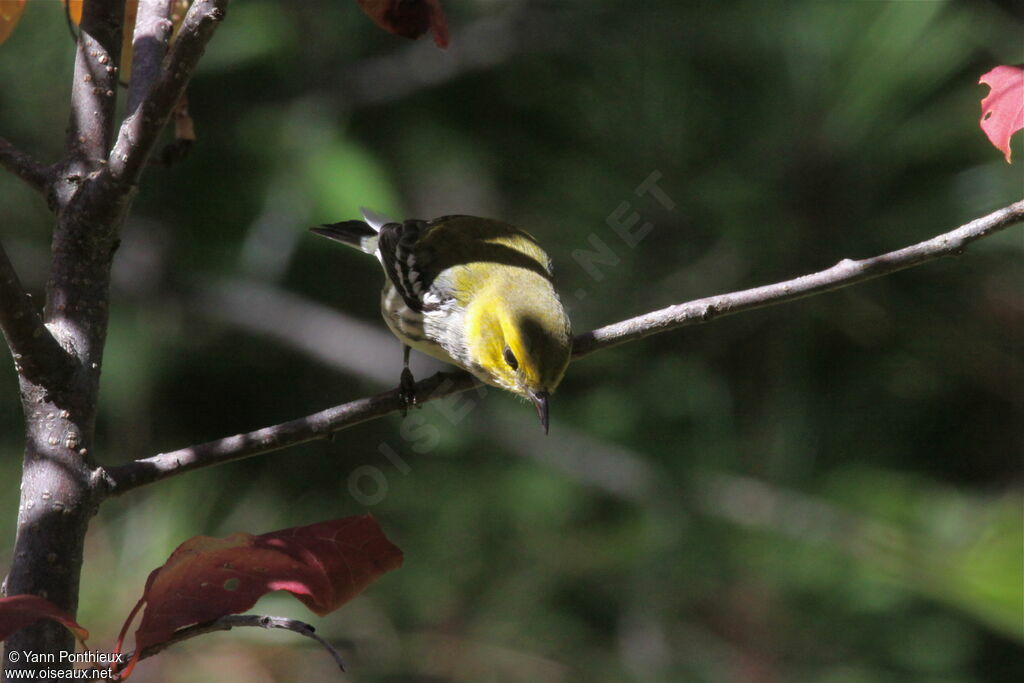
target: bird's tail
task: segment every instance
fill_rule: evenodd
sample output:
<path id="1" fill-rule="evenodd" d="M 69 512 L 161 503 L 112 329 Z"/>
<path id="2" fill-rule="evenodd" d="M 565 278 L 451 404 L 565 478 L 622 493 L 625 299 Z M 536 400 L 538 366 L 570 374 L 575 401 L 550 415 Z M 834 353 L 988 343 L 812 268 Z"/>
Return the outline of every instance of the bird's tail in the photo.
<path id="1" fill-rule="evenodd" d="M 362 211 L 365 221 L 352 220 L 310 228 L 312 232 L 353 247 L 369 254 L 376 254 L 378 242 L 378 232 L 382 226 L 393 221 L 384 216 L 363 208 Z"/>
<path id="2" fill-rule="evenodd" d="M 374 229 L 364 222 L 359 220 L 350 220 L 332 224 L 323 225 L 318 227 L 310 228 L 311 232 L 356 248 L 368 254 L 375 254 L 377 249 L 378 233 Z"/>

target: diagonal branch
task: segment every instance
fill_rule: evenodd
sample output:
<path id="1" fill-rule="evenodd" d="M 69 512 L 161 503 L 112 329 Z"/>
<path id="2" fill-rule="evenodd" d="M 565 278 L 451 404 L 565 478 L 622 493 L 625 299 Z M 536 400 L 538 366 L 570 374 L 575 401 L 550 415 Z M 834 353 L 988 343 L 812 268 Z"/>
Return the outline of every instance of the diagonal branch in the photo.
<path id="1" fill-rule="evenodd" d="M 0 165 L 20 178 L 29 185 L 40 192 L 45 192 L 53 173 L 50 168 L 40 163 L 5 139 L 0 138 Z"/>
<path id="2" fill-rule="evenodd" d="M 784 302 L 848 286 L 945 256 L 962 254 L 968 244 L 1024 220 L 1023 200 L 948 232 L 906 248 L 862 260 L 844 260 L 829 269 L 770 285 L 683 303 L 600 328 L 575 337 L 573 357 L 578 358 L 609 347 L 687 325 L 703 323 L 717 317 Z M 396 389 L 327 409 L 309 416 L 251 432 L 220 439 L 108 468 L 104 478 L 110 494 L 120 494 L 146 484 L 189 471 L 256 455 L 327 436 L 342 429 L 401 410 L 402 406 Z M 438 399 L 478 386 L 478 382 L 465 372 L 437 374 L 416 384 L 416 391 L 421 403 Z"/>
<path id="3" fill-rule="evenodd" d="M 139 0 L 132 46 L 132 72 L 130 76 L 126 113 L 130 115 L 136 111 L 140 103 L 160 74 L 161 65 L 165 55 L 173 27 L 170 17 L 174 0 Z"/>
<path id="4" fill-rule="evenodd" d="M 786 302 L 848 286 L 942 257 L 962 254 L 968 244 L 1024 220 L 1024 199 L 946 233 L 905 248 L 874 257 L 857 260 L 845 259 L 828 269 L 786 281 L 732 293 L 708 297 L 669 307 L 606 326 L 579 336 L 574 341 L 574 355 L 578 356 L 683 326 L 706 322 L 713 318 Z"/>
<path id="5" fill-rule="evenodd" d="M 109 156 L 107 171 L 117 181 L 127 187 L 135 184 L 153 148 L 175 105 L 182 96 L 200 58 L 220 21 L 224 18 L 228 0 L 194 0 L 166 57 L 158 77 L 121 126 L 116 142 Z"/>
<path id="6" fill-rule="evenodd" d="M 84 4 L 77 45 L 71 96 L 71 116 L 67 132 L 66 147 L 70 173 L 83 176 L 92 171 L 108 153 L 112 134 L 119 78 L 117 72 L 120 57 L 121 35 L 125 3 L 119 0 L 93 0 Z"/>
<path id="7" fill-rule="evenodd" d="M 403 407 L 397 390 L 391 390 L 340 405 L 300 418 L 262 429 L 180 449 L 106 469 L 104 478 L 111 494 L 121 494 L 143 485 L 175 475 L 217 464 L 225 463 L 317 439 L 329 437 L 333 432 L 376 418 L 400 411 Z M 468 373 L 459 371 L 450 373 L 438 373 L 416 384 L 417 402 L 424 403 L 470 389 L 479 383 Z"/>
<path id="8" fill-rule="evenodd" d="M 71 370 L 71 359 L 44 325 L 39 314 L 22 285 L 4 249 L 0 244 L 0 327 L 13 356 L 18 373 L 33 381 L 38 381 L 45 375 L 50 374 L 52 379 L 58 379 Z"/>

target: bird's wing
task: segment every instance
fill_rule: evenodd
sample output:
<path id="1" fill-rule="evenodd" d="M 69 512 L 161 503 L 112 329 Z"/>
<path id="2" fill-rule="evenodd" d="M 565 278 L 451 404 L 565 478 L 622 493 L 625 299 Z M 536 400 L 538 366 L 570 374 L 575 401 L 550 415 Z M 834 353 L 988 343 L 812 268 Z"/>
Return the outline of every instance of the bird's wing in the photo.
<path id="1" fill-rule="evenodd" d="M 422 313 L 425 308 L 423 297 L 425 289 L 424 278 L 416 258 L 416 244 L 426 227 L 426 222 L 418 220 L 407 220 L 402 223 L 389 223 L 382 226 L 379 235 L 379 254 L 386 274 L 410 309 Z"/>

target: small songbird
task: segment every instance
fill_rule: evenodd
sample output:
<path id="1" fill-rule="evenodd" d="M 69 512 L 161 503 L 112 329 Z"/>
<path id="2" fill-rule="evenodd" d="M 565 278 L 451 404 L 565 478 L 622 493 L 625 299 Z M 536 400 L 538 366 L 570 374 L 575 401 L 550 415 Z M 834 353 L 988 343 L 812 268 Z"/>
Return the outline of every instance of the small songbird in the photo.
<path id="1" fill-rule="evenodd" d="M 310 229 L 316 233 L 377 256 L 387 276 L 381 298 L 381 311 L 387 325 L 403 344 L 404 362 L 399 391 L 406 406 L 415 403 L 414 381 L 408 365 L 410 347 L 468 371 L 484 382 L 512 392 L 533 402 L 546 434 L 549 426 L 549 397 L 561 381 L 570 359 L 572 340 L 569 320 L 554 289 L 551 261 L 532 236 L 517 227 L 496 220 L 460 215 L 445 216 L 432 220 L 391 221 L 364 209 L 364 220 L 350 220 Z"/>

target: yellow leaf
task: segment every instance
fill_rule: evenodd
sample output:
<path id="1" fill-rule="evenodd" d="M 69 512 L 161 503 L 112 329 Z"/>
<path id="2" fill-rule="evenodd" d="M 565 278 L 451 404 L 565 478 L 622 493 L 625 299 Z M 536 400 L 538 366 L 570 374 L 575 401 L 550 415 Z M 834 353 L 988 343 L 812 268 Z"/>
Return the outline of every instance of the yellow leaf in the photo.
<path id="1" fill-rule="evenodd" d="M 138 0 L 127 0 L 125 7 L 124 25 L 120 66 L 121 80 L 125 82 L 129 81 L 131 75 L 133 38 L 134 31 L 138 9 Z"/>
<path id="2" fill-rule="evenodd" d="M 84 0 L 62 0 L 62 4 L 67 8 L 71 19 L 75 25 L 79 25 L 81 21 L 83 8 Z"/>
<path id="3" fill-rule="evenodd" d="M 0 44 L 2 44 L 10 35 L 20 19 L 26 5 L 27 0 L 0 0 Z"/>

